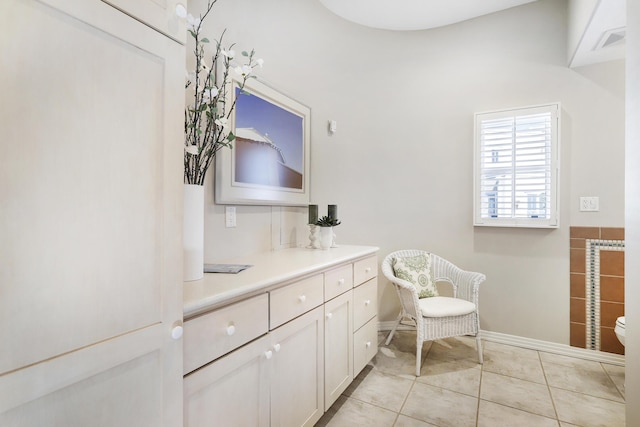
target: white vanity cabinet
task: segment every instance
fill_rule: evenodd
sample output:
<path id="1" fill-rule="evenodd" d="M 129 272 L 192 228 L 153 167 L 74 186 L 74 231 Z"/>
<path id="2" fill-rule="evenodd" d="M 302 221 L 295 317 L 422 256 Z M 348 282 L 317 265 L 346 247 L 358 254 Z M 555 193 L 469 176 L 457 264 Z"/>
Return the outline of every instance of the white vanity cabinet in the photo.
<path id="1" fill-rule="evenodd" d="M 377 269 L 375 253 L 378 248 L 345 246 L 327 251 L 298 249 L 284 250 L 233 262 L 254 265 L 243 275 L 206 275 L 202 282 L 185 282 L 184 366 L 184 426 L 313 426 L 354 379 L 354 361 L 366 364 L 373 356 L 370 350 L 355 355 L 354 341 L 355 295 L 360 286 L 374 287 Z M 378 304 L 371 300 L 361 316 L 377 335 L 377 316 L 367 314 Z M 370 291 L 357 293 L 359 299 L 372 299 Z M 290 266 L 294 259 L 297 269 Z M 354 289 L 355 279 L 359 285 Z"/>

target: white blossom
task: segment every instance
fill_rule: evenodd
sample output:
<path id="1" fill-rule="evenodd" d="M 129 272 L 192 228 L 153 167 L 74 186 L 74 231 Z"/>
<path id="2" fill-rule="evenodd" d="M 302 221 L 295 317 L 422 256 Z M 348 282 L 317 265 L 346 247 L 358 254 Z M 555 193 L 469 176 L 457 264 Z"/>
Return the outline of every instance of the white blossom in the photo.
<path id="1" fill-rule="evenodd" d="M 200 18 L 195 18 L 192 14 L 188 14 L 186 18 L 186 24 L 188 29 L 192 31 L 196 31 L 201 22 Z"/>
<path id="2" fill-rule="evenodd" d="M 197 155 L 198 153 L 198 147 L 195 145 L 187 145 L 189 146 L 185 146 L 185 152 L 186 152 L 192 155 Z"/>
<path id="3" fill-rule="evenodd" d="M 252 69 L 249 65 L 244 65 L 242 66 L 238 66 L 234 68 L 234 71 L 239 75 L 243 76 L 243 77 L 248 75 L 251 73 Z"/>
<path id="4" fill-rule="evenodd" d="M 217 125 L 221 128 L 224 128 L 227 124 L 228 121 L 227 118 L 223 117 L 218 117 L 217 119 L 216 117 L 215 124 Z"/>
<path id="5" fill-rule="evenodd" d="M 228 50 L 221 50 L 221 54 L 229 59 L 233 59 L 235 55 L 235 54 L 234 50 L 230 50 L 232 49 Z"/>
<path id="6" fill-rule="evenodd" d="M 187 11 L 184 5 L 180 3 L 178 3 L 175 8 L 176 14 L 179 18 L 183 18 L 183 19 L 187 17 Z"/>
<path id="7" fill-rule="evenodd" d="M 260 58 L 256 60 L 256 65 L 257 65 L 261 68 L 263 67 L 264 61 L 262 58 Z"/>
<path id="8" fill-rule="evenodd" d="M 213 86 L 213 87 L 203 89 L 203 102 L 207 103 L 212 100 L 218 95 L 219 91 L 217 87 Z"/>

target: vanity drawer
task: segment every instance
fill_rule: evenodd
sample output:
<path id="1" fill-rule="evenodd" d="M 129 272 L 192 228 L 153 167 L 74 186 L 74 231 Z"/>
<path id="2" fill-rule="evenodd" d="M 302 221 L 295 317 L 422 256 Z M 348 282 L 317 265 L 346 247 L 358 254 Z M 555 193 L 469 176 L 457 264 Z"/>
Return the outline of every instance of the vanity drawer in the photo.
<path id="1" fill-rule="evenodd" d="M 352 289 L 353 285 L 353 267 L 351 263 L 349 265 L 341 267 L 325 273 L 324 276 L 324 296 L 326 302 L 345 292 Z"/>
<path id="2" fill-rule="evenodd" d="M 355 378 L 358 374 L 377 353 L 378 349 L 377 342 L 378 344 L 377 315 L 354 333 L 353 342 L 354 348 L 353 377 Z"/>
<path id="3" fill-rule="evenodd" d="M 272 330 L 294 318 L 324 303 L 324 285 L 323 274 L 319 275 L 288 285 L 270 292 L 270 329 Z"/>
<path id="4" fill-rule="evenodd" d="M 354 330 L 358 329 L 373 317 L 377 315 L 377 278 L 373 278 L 364 284 L 355 288 L 354 291 Z"/>
<path id="5" fill-rule="evenodd" d="M 357 286 L 377 276 L 377 256 L 373 256 L 361 260 L 354 263 L 354 286 Z"/>
<path id="6" fill-rule="evenodd" d="M 268 332 L 269 306 L 268 294 L 264 294 L 230 305 L 184 322 L 184 355 L 183 374 L 188 373 L 200 367 L 242 345 Z"/>

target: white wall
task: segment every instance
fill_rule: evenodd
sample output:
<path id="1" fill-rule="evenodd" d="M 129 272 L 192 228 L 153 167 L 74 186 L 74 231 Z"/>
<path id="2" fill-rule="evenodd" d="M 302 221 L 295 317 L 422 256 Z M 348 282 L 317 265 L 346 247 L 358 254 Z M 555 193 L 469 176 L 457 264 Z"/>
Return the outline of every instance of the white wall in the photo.
<path id="1" fill-rule="evenodd" d="M 486 272 L 488 279 L 481 290 L 481 320 L 483 329 L 566 344 L 569 340 L 569 225 L 624 226 L 624 91 L 624 65 L 623 61 L 571 70 L 566 65 L 567 28 L 566 1 L 544 0 L 447 27 L 427 31 L 397 32 L 370 29 L 339 19 L 315 1 L 277 0 L 221 0 L 215 7 L 216 14 L 207 24 L 214 38 L 223 27 L 228 27 L 227 40 L 239 43 L 236 50 L 255 48 L 266 61 L 261 76 L 271 85 L 312 108 L 311 196 L 314 204 L 339 204 L 338 242 L 380 246 L 380 257 L 399 248 L 426 248 L 466 268 Z M 561 228 L 554 230 L 525 230 L 474 228 L 472 224 L 472 170 L 473 116 L 474 112 L 544 103 L 560 101 L 563 107 L 562 142 Z M 205 259 L 212 261 L 223 255 L 269 249 L 271 207 L 238 207 L 238 229 L 224 229 L 223 209 L 210 201 L 208 209 Z M 398 298 L 388 284 L 380 280 L 381 321 L 395 318 Z M 577 211 L 579 195 L 600 196 L 601 212 L 586 214 Z M 293 208 L 289 214 L 296 227 L 304 223 L 305 209 Z M 325 127 L 328 119 L 338 120 L 338 132 L 330 137 Z M 191 12 L 204 9 L 205 0 L 191 0 L 189 5 Z"/>
<path id="2" fill-rule="evenodd" d="M 637 119 L 640 115 L 640 3 L 636 0 L 627 0 L 627 99 L 626 114 L 630 119 L 626 121 L 626 221 L 625 281 L 626 279 L 625 294 L 626 337 L 626 374 L 625 378 L 626 412 L 626 422 L 628 426 L 640 425 L 640 346 L 640 285 L 640 196 L 640 123 Z"/>

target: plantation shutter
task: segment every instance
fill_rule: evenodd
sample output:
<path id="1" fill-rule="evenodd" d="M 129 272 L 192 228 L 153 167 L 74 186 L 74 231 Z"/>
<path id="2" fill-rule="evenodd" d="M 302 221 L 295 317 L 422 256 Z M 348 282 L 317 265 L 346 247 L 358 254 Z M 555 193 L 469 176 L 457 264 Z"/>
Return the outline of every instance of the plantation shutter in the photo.
<path id="1" fill-rule="evenodd" d="M 557 160 L 558 146 L 558 104 L 544 106 L 480 114 L 476 114 L 475 163 L 475 189 L 474 208 L 475 212 L 474 225 L 485 225 L 537 227 L 557 227 L 557 188 L 558 164 Z"/>

